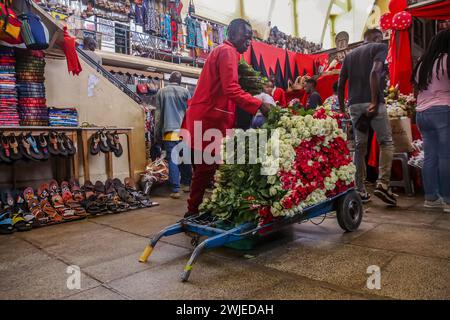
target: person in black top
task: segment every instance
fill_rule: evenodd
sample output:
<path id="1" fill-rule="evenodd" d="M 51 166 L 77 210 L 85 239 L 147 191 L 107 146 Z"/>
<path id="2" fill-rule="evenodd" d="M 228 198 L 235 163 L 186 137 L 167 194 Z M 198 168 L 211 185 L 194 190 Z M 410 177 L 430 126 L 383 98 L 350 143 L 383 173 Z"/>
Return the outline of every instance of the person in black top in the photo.
<path id="1" fill-rule="evenodd" d="M 309 93 L 309 97 L 307 103 L 307 109 L 316 109 L 317 107 L 322 105 L 323 101 L 320 95 L 317 91 L 316 88 L 317 84 L 316 80 L 312 79 L 307 79 L 309 80 L 306 80 L 305 90 L 308 95 Z"/>
<path id="2" fill-rule="evenodd" d="M 364 35 L 364 44 L 347 55 L 344 60 L 339 82 L 339 100 L 341 112 L 345 114 L 345 88 L 348 81 L 349 87 L 349 106 L 350 114 L 355 133 L 355 156 L 354 160 L 356 167 L 356 187 L 364 203 L 370 201 L 370 196 L 367 192 L 364 183 L 366 175 L 366 167 L 365 158 L 367 153 L 369 126 L 375 131 L 380 148 L 379 178 L 374 194 L 389 206 L 396 206 L 397 202 L 389 187 L 390 181 L 394 149 L 392 137 L 392 132 L 385 104 L 383 92 L 385 87 L 385 67 L 388 50 L 387 45 L 382 43 L 383 35 L 379 29 L 368 29 Z"/>

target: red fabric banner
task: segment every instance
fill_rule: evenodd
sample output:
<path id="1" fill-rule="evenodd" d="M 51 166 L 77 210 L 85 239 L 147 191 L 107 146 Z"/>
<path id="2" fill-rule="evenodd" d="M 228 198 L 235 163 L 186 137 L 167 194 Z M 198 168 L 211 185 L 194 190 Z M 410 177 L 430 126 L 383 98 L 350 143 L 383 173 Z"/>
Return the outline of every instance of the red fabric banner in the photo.
<path id="1" fill-rule="evenodd" d="M 446 20 L 450 19 L 450 0 L 446 0 L 441 2 L 433 4 L 407 10 L 410 13 L 415 17 L 428 19 L 435 20 Z"/>

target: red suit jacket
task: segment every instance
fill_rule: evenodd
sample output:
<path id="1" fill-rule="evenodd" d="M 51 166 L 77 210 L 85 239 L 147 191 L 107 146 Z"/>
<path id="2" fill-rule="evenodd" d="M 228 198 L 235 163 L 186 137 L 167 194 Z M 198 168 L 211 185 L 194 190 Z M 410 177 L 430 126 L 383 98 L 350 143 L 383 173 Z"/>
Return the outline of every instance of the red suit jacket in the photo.
<path id="1" fill-rule="evenodd" d="M 256 114 L 262 104 L 262 102 L 243 90 L 240 86 L 238 80 L 238 64 L 241 56 L 231 42 L 225 41 L 224 43 L 213 50 L 209 56 L 204 66 L 201 74 L 193 97 L 188 104 L 189 106 L 184 121 L 183 128 L 189 130 L 191 140 L 187 144 L 192 148 L 198 150 L 203 149 L 212 142 L 206 142 L 194 144 L 194 138 L 202 142 L 202 137 L 198 137 L 198 133 L 194 132 L 194 122 L 200 121 L 202 125 L 201 135 L 208 129 L 218 129 L 225 136 L 226 130 L 234 128 L 236 116 L 236 107 L 237 105 L 244 110 L 252 114 Z"/>
<path id="2" fill-rule="evenodd" d="M 273 94 L 273 98 L 280 106 L 285 107 L 287 106 L 287 102 L 286 95 L 285 91 L 281 88 L 275 88 Z"/>

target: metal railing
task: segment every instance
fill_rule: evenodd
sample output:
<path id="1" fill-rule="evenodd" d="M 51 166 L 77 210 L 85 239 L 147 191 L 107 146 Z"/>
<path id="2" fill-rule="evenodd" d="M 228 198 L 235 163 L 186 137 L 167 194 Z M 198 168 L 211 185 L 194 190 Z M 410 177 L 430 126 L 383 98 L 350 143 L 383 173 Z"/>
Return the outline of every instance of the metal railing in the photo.
<path id="1" fill-rule="evenodd" d="M 112 74 L 107 70 L 99 64 L 83 51 L 81 48 L 77 47 L 77 52 L 82 59 L 89 64 L 112 83 L 132 99 L 139 104 L 143 104 L 143 101 L 140 96 L 131 90 L 128 86 L 118 79 Z"/>

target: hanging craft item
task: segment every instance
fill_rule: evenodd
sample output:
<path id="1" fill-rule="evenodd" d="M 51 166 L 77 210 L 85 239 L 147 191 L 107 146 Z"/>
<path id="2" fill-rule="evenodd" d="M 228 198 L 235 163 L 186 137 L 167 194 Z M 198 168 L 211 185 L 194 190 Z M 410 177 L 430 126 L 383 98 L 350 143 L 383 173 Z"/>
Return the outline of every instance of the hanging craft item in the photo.
<path id="1" fill-rule="evenodd" d="M 78 75 L 81 73 L 82 69 L 76 50 L 76 40 L 74 37 L 70 36 L 67 30 L 67 28 L 65 25 L 64 30 L 64 41 L 62 45 L 64 52 L 66 56 L 69 74 L 71 71 L 74 75 Z"/>
<path id="2" fill-rule="evenodd" d="M 22 22 L 21 34 L 24 41 L 28 49 L 37 50 L 46 50 L 49 46 L 49 33 L 47 29 L 38 16 L 32 13 L 31 6 L 31 0 L 25 0 L 28 9 L 28 13 L 21 14 L 19 17 Z"/>
<path id="3" fill-rule="evenodd" d="M 9 8 L 7 4 L 0 3 L 0 40 L 4 41 L 9 44 L 19 44 L 23 43 L 21 35 L 21 28 L 22 24 L 13 10 Z"/>
<path id="4" fill-rule="evenodd" d="M 387 30 L 391 29 L 392 33 L 390 41 L 388 59 L 389 65 L 390 81 L 392 86 L 398 86 L 400 90 L 403 94 L 408 94 L 412 92 L 412 86 L 410 80 L 412 75 L 411 52 L 409 33 L 409 29 L 412 23 L 412 18 L 411 14 L 405 11 L 408 7 L 407 0 L 391 0 L 389 4 L 390 14 L 383 15 L 380 21 L 380 24 L 383 30 Z"/>

